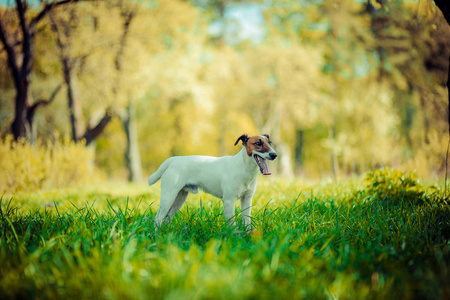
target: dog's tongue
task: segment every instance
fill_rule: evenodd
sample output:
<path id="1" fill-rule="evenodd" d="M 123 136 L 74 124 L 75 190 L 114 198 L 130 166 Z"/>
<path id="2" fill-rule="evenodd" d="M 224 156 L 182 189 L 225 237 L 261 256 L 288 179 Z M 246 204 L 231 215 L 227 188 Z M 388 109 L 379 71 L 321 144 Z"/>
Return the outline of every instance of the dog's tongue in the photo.
<path id="1" fill-rule="evenodd" d="M 254 155 L 255 159 L 259 167 L 262 174 L 265 175 L 271 175 L 271 173 L 268 168 L 266 161 L 266 160 L 257 155 Z"/>

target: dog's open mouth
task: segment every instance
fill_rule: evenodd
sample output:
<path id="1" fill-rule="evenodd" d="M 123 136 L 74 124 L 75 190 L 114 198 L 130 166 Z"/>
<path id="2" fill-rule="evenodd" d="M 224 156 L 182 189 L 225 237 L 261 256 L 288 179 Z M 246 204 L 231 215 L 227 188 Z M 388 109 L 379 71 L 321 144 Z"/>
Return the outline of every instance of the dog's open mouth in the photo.
<path id="1" fill-rule="evenodd" d="M 264 175 L 271 175 L 271 174 L 268 168 L 267 164 L 266 159 L 263 158 L 256 154 L 253 155 L 253 156 L 256 162 L 260 169 L 260 172 Z"/>

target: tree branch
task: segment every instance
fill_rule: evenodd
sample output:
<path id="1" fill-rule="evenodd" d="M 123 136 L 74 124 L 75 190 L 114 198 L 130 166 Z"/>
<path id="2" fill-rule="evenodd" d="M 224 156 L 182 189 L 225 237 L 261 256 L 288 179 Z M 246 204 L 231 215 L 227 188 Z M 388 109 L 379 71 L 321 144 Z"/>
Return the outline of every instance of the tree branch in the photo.
<path id="1" fill-rule="evenodd" d="M 30 23 L 30 28 L 33 32 L 35 28 L 38 23 L 53 9 L 58 6 L 59 6 L 70 3 L 74 3 L 82 1 L 83 0 L 64 0 L 62 1 L 54 2 L 50 3 L 46 3 L 44 7 L 39 13 L 37 16 L 32 19 Z"/>
<path id="2" fill-rule="evenodd" d="M 112 109 L 108 108 L 105 113 L 105 114 L 95 127 L 91 128 L 88 127 L 83 137 L 84 138 L 86 142 L 86 146 L 88 145 L 96 139 L 103 131 L 107 125 L 111 120 L 113 115 Z"/>
<path id="3" fill-rule="evenodd" d="M 16 41 L 10 45 L 14 48 L 18 46 L 22 45 L 22 42 L 20 41 Z M 44 30 L 42 27 L 41 29 L 34 32 L 33 33 L 31 36 L 33 38 L 38 34 Z M 5 47 L 1 49 L 0 48 L 0 53 L 4 51 L 6 51 L 6 47 Z"/>
<path id="4" fill-rule="evenodd" d="M 37 107 L 41 105 L 47 105 L 53 102 L 56 97 L 56 96 L 61 89 L 63 85 L 61 82 L 55 89 L 47 100 L 41 99 L 40 99 L 35 103 L 30 107 L 32 108 L 36 106 Z"/>
<path id="5" fill-rule="evenodd" d="M 16 41 L 15 43 L 11 45 L 13 49 L 14 48 L 17 46 L 21 45 L 21 42 L 20 41 Z M 8 51 L 7 50 L 5 46 L 1 49 L 0 48 L 0 53 L 4 51 Z"/>
<path id="6" fill-rule="evenodd" d="M 59 49 L 60 59 L 62 60 L 67 59 L 65 52 L 66 47 L 62 40 L 61 34 L 58 26 L 52 14 L 50 14 L 51 26 L 51 27 L 53 31 L 56 35 L 56 41 Z"/>
<path id="7" fill-rule="evenodd" d="M 134 12 L 129 12 L 127 13 L 122 13 L 122 16 L 124 20 L 122 36 L 120 42 L 119 50 L 118 51 L 116 55 L 115 62 L 115 66 L 117 71 L 121 71 L 121 58 L 122 58 L 129 30 L 129 28 L 134 16 Z"/>
<path id="8" fill-rule="evenodd" d="M 17 8 L 16 8 L 20 22 L 21 30 L 22 28 L 22 33 L 24 33 L 28 31 L 27 29 L 27 25 L 25 17 L 25 12 L 26 14 L 27 7 L 23 5 L 22 0 L 16 0 L 16 2 Z"/>
<path id="9" fill-rule="evenodd" d="M 16 53 L 14 49 L 14 45 L 11 45 L 8 40 L 4 26 L 2 21 L 0 18 L 0 40 L 1 40 L 8 55 L 8 63 L 11 69 L 14 81 L 16 86 L 17 86 L 19 77 L 19 66 L 18 68 L 16 57 Z"/>
<path id="10" fill-rule="evenodd" d="M 61 82 L 55 89 L 52 93 L 48 100 L 40 99 L 36 101 L 33 105 L 28 108 L 26 117 L 29 122 L 29 124 L 33 124 L 33 120 L 36 110 L 41 106 L 46 106 L 53 102 L 56 96 L 61 89 L 63 85 Z"/>

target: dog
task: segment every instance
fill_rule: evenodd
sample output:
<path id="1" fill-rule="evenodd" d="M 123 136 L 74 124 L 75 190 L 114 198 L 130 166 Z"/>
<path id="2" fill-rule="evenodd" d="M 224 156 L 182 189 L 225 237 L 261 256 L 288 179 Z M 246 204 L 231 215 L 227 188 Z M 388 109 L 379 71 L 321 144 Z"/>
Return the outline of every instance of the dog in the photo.
<path id="1" fill-rule="evenodd" d="M 151 186 L 161 179 L 160 207 L 155 217 L 155 231 L 159 229 L 164 221 L 168 224 L 178 210 L 182 207 L 189 193 L 197 194 L 199 189 L 207 193 L 222 199 L 226 221 L 235 227 L 235 203 L 237 199 L 241 199 L 241 211 L 246 231 L 251 232 L 251 211 L 252 199 L 256 189 L 258 172 L 264 175 L 271 175 L 266 160 L 276 160 L 277 154 L 271 145 L 270 137 L 266 134 L 250 137 L 246 134 L 242 134 L 235 142 L 235 147 L 241 140 L 243 147 L 235 156 L 214 157 L 197 155 L 189 156 L 177 156 L 171 157 L 164 161 L 155 173 L 148 178 L 148 185 Z"/>

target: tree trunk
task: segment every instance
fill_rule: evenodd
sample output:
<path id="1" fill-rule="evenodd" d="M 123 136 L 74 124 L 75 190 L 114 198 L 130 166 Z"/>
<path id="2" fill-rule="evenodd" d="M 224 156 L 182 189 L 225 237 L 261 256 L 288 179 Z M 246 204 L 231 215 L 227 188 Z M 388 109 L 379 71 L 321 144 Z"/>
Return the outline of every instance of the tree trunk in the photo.
<path id="1" fill-rule="evenodd" d="M 67 93 L 68 105 L 70 117 L 71 129 L 72 140 L 76 142 L 80 139 L 83 125 L 81 122 L 82 121 L 81 114 L 81 110 L 79 100 L 75 94 L 76 85 L 74 83 L 74 79 L 72 75 L 72 72 L 70 64 L 69 59 L 62 57 L 61 60 L 62 60 L 65 85 L 66 83 Z"/>
<path id="2" fill-rule="evenodd" d="M 223 156 L 227 154 L 227 148 L 225 136 L 226 136 L 227 122 L 226 118 L 227 112 L 226 104 L 225 106 L 221 104 L 225 102 L 224 101 L 220 101 L 220 109 L 218 113 L 219 114 L 218 119 L 218 125 L 219 129 L 218 140 L 217 140 L 219 148 L 219 156 Z"/>
<path id="3" fill-rule="evenodd" d="M 422 114 L 423 123 L 424 131 L 424 141 L 426 145 L 429 145 L 430 142 L 429 139 L 430 123 L 427 114 L 426 100 L 424 94 L 425 94 L 424 91 L 421 91 L 420 95 L 420 102 Z"/>
<path id="4" fill-rule="evenodd" d="M 297 174 L 301 173 L 303 165 L 303 149 L 304 143 L 303 139 L 304 131 L 300 129 L 296 129 L 296 137 L 295 156 L 295 170 Z"/>
<path id="5" fill-rule="evenodd" d="M 435 3 L 439 8 L 443 14 L 448 24 L 450 25 L 450 5 L 447 0 L 434 0 Z M 450 143 L 450 57 L 449 55 L 448 74 L 447 82 L 448 100 L 448 105 L 447 109 L 448 117 L 447 119 L 449 132 L 448 133 L 449 145 Z M 447 181 L 448 159 L 449 151 L 447 148 L 445 171 L 446 169 L 445 176 L 445 194 L 447 194 Z"/>
<path id="6" fill-rule="evenodd" d="M 177 156 L 182 154 L 182 147 L 183 147 L 180 141 L 179 140 L 183 133 L 182 129 L 181 120 L 182 116 L 179 110 L 180 110 L 178 106 L 180 105 L 183 100 L 179 98 L 174 98 L 169 101 L 169 112 L 172 117 L 173 115 L 173 120 L 172 127 L 174 131 L 174 139 L 170 152 L 171 156 Z"/>
<path id="7" fill-rule="evenodd" d="M 11 126 L 12 132 L 15 140 L 20 139 L 18 138 L 24 137 L 28 139 L 30 136 L 30 124 L 28 124 L 26 116 L 27 114 L 29 99 L 29 80 L 25 79 L 23 80 L 19 80 L 18 86 L 16 86 L 15 108 L 15 112 L 14 119 Z"/>
<path id="8" fill-rule="evenodd" d="M 331 143 L 330 154 L 330 164 L 331 174 L 333 178 L 334 181 L 338 178 L 339 170 L 339 166 L 338 159 L 336 151 L 336 130 L 334 125 L 332 125 L 332 126 L 329 130 L 329 139 L 332 144 Z"/>
<path id="9" fill-rule="evenodd" d="M 124 129 L 127 138 L 127 142 L 125 155 L 125 159 L 126 165 L 128 172 L 128 182 L 140 182 L 142 178 L 141 162 L 139 149 L 138 145 L 138 141 L 137 130 L 135 119 L 135 109 L 134 105 L 130 101 L 129 105 L 121 116 Z"/>
<path id="10" fill-rule="evenodd" d="M 279 170 L 281 171 L 280 175 L 288 180 L 292 180 L 294 178 L 294 174 L 292 166 L 291 153 L 289 147 L 286 143 L 282 142 L 278 143 L 276 151 L 278 152 L 279 158 Z"/>
<path id="11" fill-rule="evenodd" d="M 120 115 L 127 140 L 126 149 L 124 156 L 126 167 L 128 171 L 128 182 L 140 182 L 142 178 L 141 162 L 139 148 L 136 123 L 135 118 L 135 106 L 129 96 L 127 108 Z M 116 79 L 116 83 L 112 90 L 117 100 L 120 86 L 124 50 L 127 43 L 130 25 L 135 16 L 136 12 L 133 8 L 127 7 L 124 2 L 119 2 L 119 7 L 121 12 L 121 16 L 123 20 L 122 35 L 120 41 L 120 47 L 115 57 Z"/>
<path id="12" fill-rule="evenodd" d="M 217 113 L 218 131 L 219 129 L 217 141 L 218 146 L 219 156 L 223 156 L 227 154 L 226 134 L 227 132 L 227 122 L 228 108 L 226 99 L 222 95 L 218 95 L 218 106 Z M 225 18 L 225 12 L 227 4 L 227 1 L 218 1 L 214 3 L 219 14 L 219 19 L 222 23 L 222 27 L 220 33 L 217 38 L 216 42 L 219 49 L 219 51 L 225 47 L 225 40 L 228 28 L 228 24 Z"/>
<path id="13" fill-rule="evenodd" d="M 446 155 L 445 166 L 445 183 L 444 181 L 445 187 L 445 191 L 444 193 L 448 200 L 447 192 L 447 188 L 448 168 L 449 149 L 450 145 L 450 56 L 449 54 L 448 74 L 447 81 L 448 101 L 447 113 L 448 131 L 448 142 Z M 450 21 L 448 21 L 449 23 L 450 25 Z"/>
<path id="14" fill-rule="evenodd" d="M 439 8 L 443 14 L 449 25 L 450 25 L 450 3 L 448 3 L 448 0 L 434 0 L 435 3 Z"/>
<path id="15" fill-rule="evenodd" d="M 450 25 L 450 5 L 447 0 L 434 0 L 435 3 L 439 8 L 443 14 L 448 24 Z M 448 101 L 449 105 L 448 106 L 448 123 L 450 128 L 450 55 L 449 57 L 449 61 L 448 76 L 447 83 L 448 97 Z"/>

